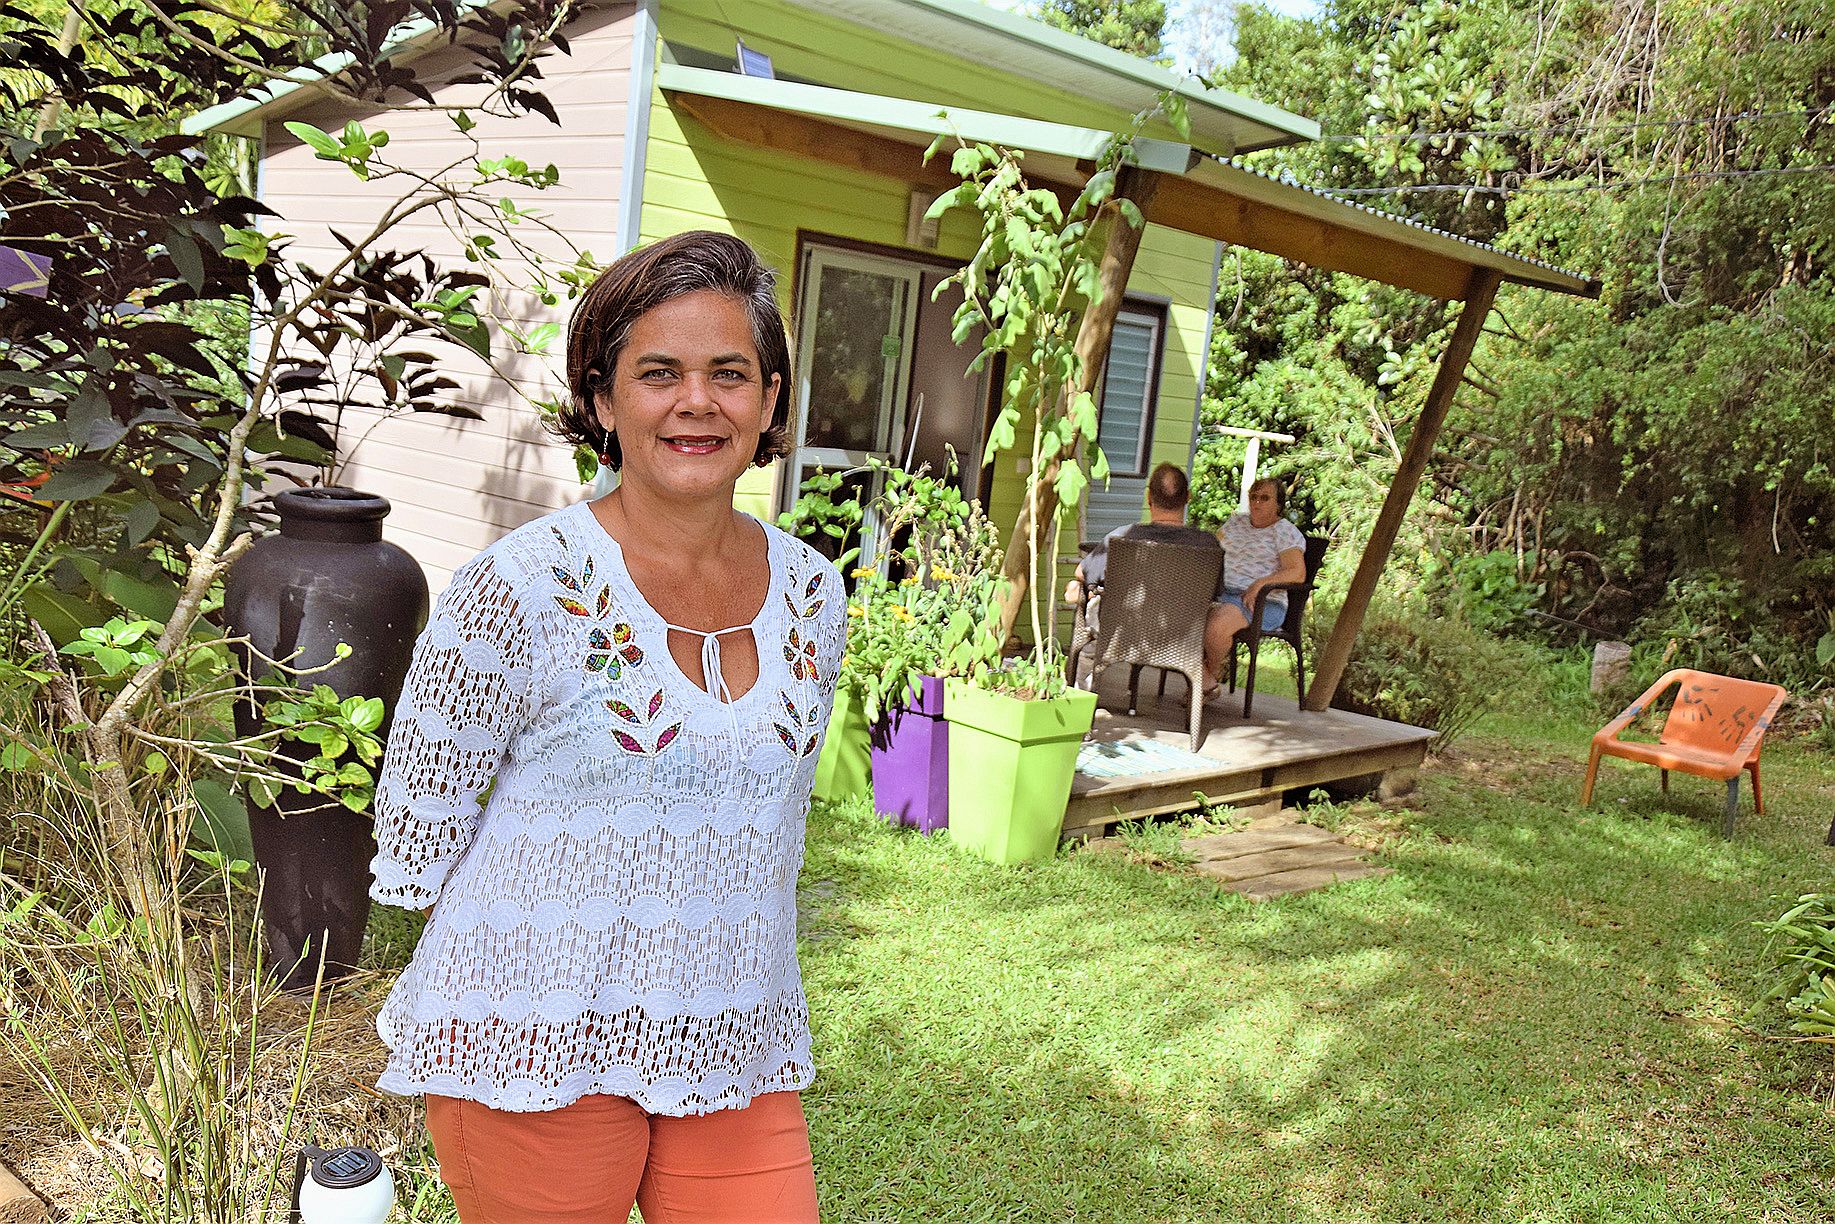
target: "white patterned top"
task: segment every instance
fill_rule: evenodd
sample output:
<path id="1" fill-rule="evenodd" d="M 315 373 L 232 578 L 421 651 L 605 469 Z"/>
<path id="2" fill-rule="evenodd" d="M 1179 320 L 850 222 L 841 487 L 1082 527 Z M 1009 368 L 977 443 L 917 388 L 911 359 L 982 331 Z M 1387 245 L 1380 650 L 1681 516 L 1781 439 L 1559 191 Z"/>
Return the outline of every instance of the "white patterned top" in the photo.
<path id="1" fill-rule="evenodd" d="M 835 567 L 796 539 L 766 526 L 771 587 L 752 627 L 761 664 L 757 682 L 728 707 L 685 677 L 668 651 L 666 625 L 638 593 L 616 544 L 584 502 L 519 527 L 458 570 L 419 640 L 395 715 L 377 792 L 373 898 L 406 908 L 437 904 L 412 960 L 383 1004 L 377 1027 L 392 1052 L 379 1086 L 395 1093 L 452 1095 L 510 1111 L 554 1110 L 592 1092 L 631 1097 L 649 1112 L 684 1116 L 743 1106 L 760 1093 L 806 1088 L 813 1076 L 807 1014 L 795 952 L 796 888 L 813 777 L 843 651 L 845 598 Z"/>
<path id="2" fill-rule="evenodd" d="M 1240 595 L 1256 582 L 1279 570 L 1279 553 L 1306 547 L 1305 537 L 1293 523 L 1284 518 L 1278 518 L 1267 528 L 1254 527 L 1248 514 L 1239 512 L 1229 516 L 1218 533 L 1226 555 L 1222 586 L 1228 593 Z M 1269 594 L 1268 607 L 1285 609 L 1288 598 L 1283 591 Z"/>

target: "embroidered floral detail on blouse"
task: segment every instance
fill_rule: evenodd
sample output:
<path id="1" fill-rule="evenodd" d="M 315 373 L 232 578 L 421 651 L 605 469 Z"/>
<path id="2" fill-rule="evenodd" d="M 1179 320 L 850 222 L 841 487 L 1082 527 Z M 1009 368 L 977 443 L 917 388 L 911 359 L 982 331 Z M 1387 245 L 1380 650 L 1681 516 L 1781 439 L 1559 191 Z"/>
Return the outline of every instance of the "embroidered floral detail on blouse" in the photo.
<path id="1" fill-rule="evenodd" d="M 603 619 L 611 607 L 611 592 L 609 582 L 600 582 L 596 593 L 591 594 L 592 607 L 571 595 L 554 595 L 556 604 L 572 615 L 585 618 Z M 561 565 L 550 565 L 550 570 L 554 578 L 564 589 L 584 598 L 592 592 L 595 569 L 595 559 L 589 554 L 585 560 L 583 568 L 578 575 Z M 567 539 L 558 528 L 550 527 L 551 531 L 565 553 L 569 550 Z M 634 665 L 638 660 L 630 660 Z"/>
<path id="2" fill-rule="evenodd" d="M 659 688 L 649 698 L 647 712 L 641 714 L 626 702 L 615 698 L 605 701 L 606 708 L 635 729 L 647 732 L 665 705 L 664 692 Z M 678 720 L 660 732 L 649 748 L 634 735 L 615 728 L 611 730 L 612 737 L 625 751 L 639 755 L 655 755 L 669 746 L 677 737 L 684 723 Z"/>
<path id="3" fill-rule="evenodd" d="M 644 661 L 644 652 L 636 643 L 632 625 L 619 620 L 608 627 L 595 623 L 588 628 L 584 670 L 590 674 L 604 672 L 611 681 L 619 679 L 627 667 L 634 669 Z M 602 622 L 611 608 L 610 583 L 602 581 L 594 593 L 595 560 L 589 554 L 578 574 L 561 565 L 548 566 L 556 582 L 575 595 L 554 594 L 555 604 L 572 616 Z M 661 731 L 648 746 L 634 735 L 612 727 L 612 738 L 627 752 L 646 756 L 658 753 L 675 740 L 683 724 L 679 720 Z M 664 694 L 659 688 L 650 699 L 647 714 L 641 715 L 625 701 L 609 699 L 605 707 L 646 735 L 664 704 Z M 568 549 L 568 540 L 558 528 L 549 528 L 565 553 Z M 591 607 L 573 595 L 589 596 L 592 601 Z"/>
<path id="4" fill-rule="evenodd" d="M 785 661 L 789 664 L 793 678 L 799 681 L 814 681 L 818 679 L 818 670 L 816 665 L 817 645 L 812 636 L 805 637 L 799 628 L 799 622 L 812 619 L 819 613 L 826 601 L 815 594 L 821 587 L 822 575 L 819 571 L 803 586 L 802 603 L 800 607 L 788 590 L 783 595 L 792 620 L 783 651 Z"/>
<path id="5" fill-rule="evenodd" d="M 789 589 L 784 592 L 784 601 L 793 618 L 811 619 L 818 614 L 826 602 L 824 598 L 813 598 L 820 587 L 823 575 L 819 572 L 808 580 L 803 591 L 803 606 L 799 608 Z M 794 577 L 790 585 L 794 588 L 795 582 Z"/>
<path id="6" fill-rule="evenodd" d="M 635 667 L 644 660 L 643 650 L 633 642 L 634 631 L 628 623 L 619 622 L 613 625 L 609 634 L 599 626 L 592 627 L 588 634 L 589 652 L 584 666 L 588 672 L 606 671 L 609 677 L 615 680 L 619 678 L 625 666 Z"/>
<path id="7" fill-rule="evenodd" d="M 812 701 L 806 712 L 801 711 L 789 695 L 780 690 L 780 701 L 788 717 L 789 727 L 774 720 L 773 726 L 782 744 L 791 755 L 799 759 L 807 756 L 815 750 L 818 738 L 816 728 L 822 712 L 820 703 Z"/>

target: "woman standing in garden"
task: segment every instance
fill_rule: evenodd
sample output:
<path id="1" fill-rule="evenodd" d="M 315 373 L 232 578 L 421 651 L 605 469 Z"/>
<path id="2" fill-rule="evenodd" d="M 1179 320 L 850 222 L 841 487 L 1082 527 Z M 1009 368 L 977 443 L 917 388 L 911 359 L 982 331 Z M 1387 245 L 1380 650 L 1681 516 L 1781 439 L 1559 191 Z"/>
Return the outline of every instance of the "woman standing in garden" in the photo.
<path id="1" fill-rule="evenodd" d="M 770 272 L 740 239 L 692 232 L 625 255 L 591 286 L 572 319 L 566 360 L 572 401 L 558 428 L 621 474 L 617 490 L 515 529 L 457 572 L 421 639 L 397 710 L 377 799 L 374 897 L 390 905 L 433 908 L 425 934 L 377 1020 L 391 1054 L 381 1087 L 422 1095 L 441 1168 L 464 1221 L 623 1221 L 635 1199 L 648 1221 L 814 1221 L 817 1199 L 799 1091 L 812 1081 L 808 1019 L 795 953 L 795 890 L 813 774 L 842 653 L 845 598 L 834 567 L 800 542 L 734 509 L 735 486 L 747 468 L 784 454 L 790 400 L 788 343 Z"/>

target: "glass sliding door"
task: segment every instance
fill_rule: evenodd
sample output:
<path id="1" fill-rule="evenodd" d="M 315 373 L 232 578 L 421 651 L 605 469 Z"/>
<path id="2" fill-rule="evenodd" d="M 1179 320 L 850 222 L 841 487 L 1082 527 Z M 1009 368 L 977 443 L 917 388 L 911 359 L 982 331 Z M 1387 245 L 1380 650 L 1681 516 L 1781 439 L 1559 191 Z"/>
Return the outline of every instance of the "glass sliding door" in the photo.
<path id="1" fill-rule="evenodd" d="M 902 462 L 898 447 L 903 440 L 910 364 L 923 270 L 901 261 L 832 248 L 812 247 L 805 250 L 798 315 L 795 400 L 798 429 L 796 444 L 786 468 L 782 504 L 791 506 L 804 479 L 816 470 L 852 473 L 874 459 Z M 862 473 L 849 479 L 863 497 L 876 491 L 877 483 Z M 868 523 L 863 544 L 869 552 L 873 524 Z M 822 548 L 823 536 L 810 541 Z"/>
<path id="2" fill-rule="evenodd" d="M 780 506 L 793 505 L 803 481 L 815 471 L 850 473 L 845 483 L 864 500 L 878 490 L 878 480 L 859 470 L 873 459 L 943 477 L 952 451 L 961 462 L 955 482 L 971 497 L 977 493 L 989 381 L 986 371 L 970 372 L 967 365 L 980 348 L 980 328 L 960 346 L 951 339 L 951 318 L 959 293 L 931 296 L 952 268 L 886 254 L 810 243 L 802 251 L 797 308 L 794 399 L 797 423 L 790 460 L 784 464 Z M 863 552 L 873 553 L 874 522 L 863 530 Z M 809 541 L 819 548 L 840 551 L 820 535 Z"/>

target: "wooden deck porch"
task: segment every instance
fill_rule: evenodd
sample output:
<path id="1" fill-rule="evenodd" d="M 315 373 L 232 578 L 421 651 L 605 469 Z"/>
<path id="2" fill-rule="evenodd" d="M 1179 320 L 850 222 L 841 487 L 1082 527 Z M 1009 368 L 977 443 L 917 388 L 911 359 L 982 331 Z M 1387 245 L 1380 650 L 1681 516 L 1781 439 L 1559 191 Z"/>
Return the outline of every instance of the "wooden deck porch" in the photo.
<path id="1" fill-rule="evenodd" d="M 1120 821 L 1192 809 L 1205 802 L 1276 810 L 1286 790 L 1313 787 L 1372 774 L 1386 775 L 1391 791 L 1406 791 L 1433 735 L 1420 728 L 1337 710 L 1303 712 L 1292 698 L 1257 691 L 1253 721 L 1242 720 L 1240 691 L 1206 709 L 1204 739 L 1195 755 L 1188 746 L 1184 681 L 1171 676 L 1164 699 L 1156 698 L 1157 673 L 1143 672 L 1138 717 L 1127 716 L 1126 667 L 1114 666 L 1101 676 L 1095 724 L 1081 751 L 1064 822 L 1064 837 L 1098 837 Z"/>

